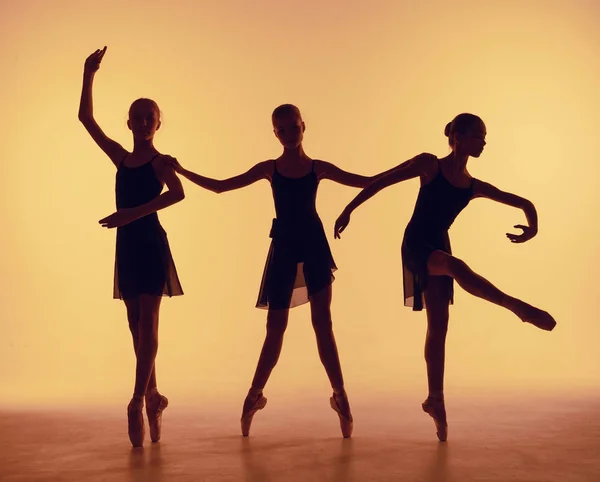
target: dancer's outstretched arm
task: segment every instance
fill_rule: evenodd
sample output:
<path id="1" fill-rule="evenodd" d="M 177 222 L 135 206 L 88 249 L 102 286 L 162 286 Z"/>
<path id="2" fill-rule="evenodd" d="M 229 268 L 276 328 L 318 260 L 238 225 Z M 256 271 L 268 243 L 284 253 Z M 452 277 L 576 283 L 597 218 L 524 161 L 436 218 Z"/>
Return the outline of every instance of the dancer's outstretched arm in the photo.
<path id="1" fill-rule="evenodd" d="M 364 188 L 370 184 L 377 176 L 365 176 L 348 172 L 341 169 L 332 163 L 324 161 L 315 161 L 317 164 L 315 170 L 319 179 L 327 179 L 340 184 L 352 187 Z"/>
<path id="2" fill-rule="evenodd" d="M 340 238 L 340 233 L 343 232 L 349 223 L 351 213 L 359 206 L 385 188 L 397 183 L 423 175 L 430 170 L 432 163 L 435 163 L 437 158 L 431 154 L 424 153 L 402 163 L 394 168 L 384 172 L 379 175 L 350 202 L 336 221 L 334 231 L 335 238 Z"/>
<path id="3" fill-rule="evenodd" d="M 511 193 L 503 191 L 486 182 L 476 180 L 473 187 L 473 198 L 479 197 L 489 199 L 507 205 L 521 209 L 524 213 L 529 225 L 515 225 L 514 227 L 523 230 L 523 233 L 519 234 L 506 233 L 507 238 L 514 243 L 523 243 L 534 237 L 538 231 L 538 218 L 536 209 L 533 203 L 527 199 Z"/>
<path id="4" fill-rule="evenodd" d="M 183 168 L 176 159 L 172 158 L 169 161 L 177 172 L 195 184 L 216 193 L 220 193 L 233 190 L 240 189 L 260 180 L 268 178 L 272 169 L 270 166 L 270 161 L 264 161 L 257 164 L 244 173 L 224 180 L 219 180 L 203 176 Z"/>
<path id="5" fill-rule="evenodd" d="M 365 188 L 378 179 L 397 169 L 398 166 L 373 176 L 365 176 L 348 172 L 341 169 L 332 163 L 325 161 L 316 161 L 317 165 L 316 169 L 319 179 L 327 179 L 343 185 L 352 187 Z"/>

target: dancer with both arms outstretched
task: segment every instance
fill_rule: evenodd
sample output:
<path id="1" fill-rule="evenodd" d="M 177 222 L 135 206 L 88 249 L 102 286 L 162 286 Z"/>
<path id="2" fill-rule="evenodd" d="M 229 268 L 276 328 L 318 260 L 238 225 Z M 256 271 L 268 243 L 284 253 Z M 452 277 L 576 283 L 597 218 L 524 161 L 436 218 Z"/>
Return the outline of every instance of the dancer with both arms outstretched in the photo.
<path id="1" fill-rule="evenodd" d="M 479 158 L 485 146 L 486 126 L 478 116 L 466 113 L 457 116 L 445 129 L 452 152 L 441 160 L 431 154 L 421 154 L 386 172 L 361 192 L 347 206 L 335 223 L 335 239 L 339 237 L 349 223 L 351 214 L 356 208 L 384 188 L 409 179 L 419 177 L 421 184 L 413 215 L 405 231 L 401 252 L 402 256 L 405 305 L 416 311 L 426 309 L 428 325 L 425 346 L 429 394 L 421 408 L 434 419 L 439 440 L 445 441 L 447 437 L 447 423 L 443 391 L 445 343 L 449 317 L 449 304 L 453 303 L 453 279 L 469 293 L 508 309 L 522 320 L 544 330 L 552 330 L 557 324 L 550 314 L 502 292 L 488 281 L 471 270 L 464 261 L 453 256 L 447 231 L 457 216 L 473 198 L 482 197 L 522 209 L 529 224 L 514 226 L 524 231 L 520 234 L 506 234 L 511 242 L 522 243 L 534 237 L 539 229 L 536 210 L 532 202 L 517 195 L 502 191 L 488 183 L 472 178 L 466 168 L 469 157 Z"/>
<path id="2" fill-rule="evenodd" d="M 278 361 L 288 320 L 289 309 L 310 301 L 312 322 L 316 336 L 319 354 L 333 389 L 330 405 L 338 414 L 343 435 L 349 438 L 354 427 L 332 327 L 331 311 L 333 272 L 337 269 L 315 204 L 317 191 L 320 180 L 328 179 L 349 186 L 365 188 L 374 178 L 348 173 L 328 162 L 311 159 L 304 151 L 302 144 L 305 126 L 298 108 L 285 103 L 274 110 L 272 117 L 274 132 L 285 150 L 279 158 L 258 163 L 245 173 L 225 180 L 215 180 L 190 172 L 174 161 L 176 171 L 197 185 L 217 193 L 238 189 L 265 178 L 271 183 L 276 213 L 270 235 L 272 239 L 260 288 L 256 307 L 268 309 L 266 336 L 251 387 L 243 404 L 241 424 L 243 436 L 248 435 L 254 414 L 265 406 L 267 400 L 263 395 L 263 390 L 272 371 Z"/>

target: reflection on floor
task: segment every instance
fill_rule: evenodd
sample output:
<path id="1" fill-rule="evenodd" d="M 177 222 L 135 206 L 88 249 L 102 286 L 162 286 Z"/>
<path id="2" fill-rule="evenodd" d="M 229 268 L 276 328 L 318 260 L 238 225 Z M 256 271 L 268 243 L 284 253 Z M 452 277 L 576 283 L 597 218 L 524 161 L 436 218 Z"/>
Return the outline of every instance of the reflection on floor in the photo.
<path id="1" fill-rule="evenodd" d="M 353 401 L 355 431 L 352 439 L 342 439 L 336 415 L 328 406 L 328 400 L 269 400 L 267 407 L 256 415 L 250 438 L 239 436 L 239 407 L 235 405 L 183 407 L 173 400 L 165 413 L 163 439 L 159 444 L 146 443 L 143 449 L 131 450 L 126 432 L 125 406 L 83 410 L 25 411 L 3 409 L 0 413 L 0 477 L 1 482 L 72 481 L 82 482 L 101 481 L 115 482 L 242 481 L 256 482 L 285 481 L 417 481 L 421 482 L 512 481 L 567 482 L 600 481 L 600 397 L 562 397 L 528 398 L 491 398 L 455 397 L 447 402 L 449 418 L 449 440 L 444 444 L 437 441 L 431 420 L 420 411 L 420 400 L 383 398 Z"/>

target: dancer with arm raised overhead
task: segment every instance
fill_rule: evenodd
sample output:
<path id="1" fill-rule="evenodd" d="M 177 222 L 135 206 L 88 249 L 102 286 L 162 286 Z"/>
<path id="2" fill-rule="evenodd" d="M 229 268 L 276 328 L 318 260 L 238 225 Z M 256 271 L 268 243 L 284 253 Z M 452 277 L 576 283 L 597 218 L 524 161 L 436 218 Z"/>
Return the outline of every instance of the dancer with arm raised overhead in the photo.
<path id="1" fill-rule="evenodd" d="M 79 119 L 93 139 L 111 160 L 116 168 L 116 212 L 98 221 L 104 227 L 117 229 L 114 287 L 114 298 L 124 300 L 136 357 L 135 385 L 133 395 L 127 409 L 129 438 L 134 447 L 142 447 L 145 433 L 142 411 L 145 403 L 152 442 L 160 440 L 162 412 L 168 405 L 168 399 L 157 391 L 155 362 L 158 346 L 159 307 L 163 296 L 174 296 L 183 294 L 171 253 L 166 234 L 159 221 L 157 211 L 163 209 L 184 199 L 184 190 L 167 156 L 160 154 L 154 146 L 154 135 L 161 125 L 159 108 L 153 100 L 141 98 L 131 104 L 127 124 L 133 135 L 133 151 L 129 152 L 118 143 L 106 136 L 95 120 L 93 113 L 92 90 L 93 79 L 106 52 L 106 47 L 91 54 L 85 62 Z M 165 184 L 168 189 L 162 193 Z"/>

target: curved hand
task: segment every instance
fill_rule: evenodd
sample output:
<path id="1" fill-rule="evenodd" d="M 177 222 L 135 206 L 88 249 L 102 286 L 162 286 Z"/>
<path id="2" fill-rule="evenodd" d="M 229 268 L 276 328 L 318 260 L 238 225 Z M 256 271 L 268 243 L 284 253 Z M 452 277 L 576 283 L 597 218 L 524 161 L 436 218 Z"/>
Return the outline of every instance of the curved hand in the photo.
<path id="1" fill-rule="evenodd" d="M 338 218 L 335 223 L 334 230 L 334 238 L 339 239 L 341 238 L 340 234 L 343 232 L 348 225 L 350 221 L 350 213 L 344 211 Z"/>
<path id="2" fill-rule="evenodd" d="M 89 74 L 94 73 L 99 70 L 101 62 L 106 51 L 107 47 L 105 46 L 102 50 L 99 49 L 89 55 L 85 62 L 84 67 L 84 71 Z"/>
<path id="3" fill-rule="evenodd" d="M 177 173 L 181 173 L 185 170 L 178 161 L 177 159 L 171 156 L 167 155 L 163 155 L 163 159 L 167 165 L 171 166 Z"/>
<path id="4" fill-rule="evenodd" d="M 522 243 L 527 241 L 534 237 L 537 233 L 537 230 L 525 225 L 514 225 L 515 228 L 523 230 L 523 234 L 518 234 L 506 233 L 507 238 L 514 243 Z"/>
<path id="5" fill-rule="evenodd" d="M 99 222 L 103 227 L 110 228 L 120 227 L 130 223 L 137 218 L 134 208 L 129 208 L 127 209 L 121 209 L 114 213 L 100 220 Z"/>

